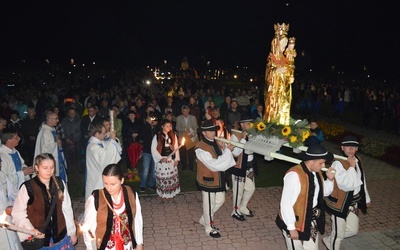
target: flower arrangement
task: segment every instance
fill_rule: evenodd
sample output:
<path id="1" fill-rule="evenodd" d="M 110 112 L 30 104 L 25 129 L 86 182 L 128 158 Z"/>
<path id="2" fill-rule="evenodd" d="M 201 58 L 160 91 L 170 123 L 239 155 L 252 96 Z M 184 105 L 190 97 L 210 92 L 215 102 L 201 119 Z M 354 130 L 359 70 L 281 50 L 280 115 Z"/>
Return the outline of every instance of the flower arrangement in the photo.
<path id="1" fill-rule="evenodd" d="M 140 181 L 140 178 L 137 170 L 135 168 L 134 170 L 128 169 L 127 172 L 125 179 L 125 183 L 126 182 L 130 183 Z"/>
<path id="2" fill-rule="evenodd" d="M 365 138 L 365 136 L 361 141 L 361 145 L 363 145 L 363 147 L 361 149 L 362 152 L 366 154 L 370 155 L 376 158 L 382 158 L 382 157 L 385 153 L 389 145 L 385 144 L 386 143 L 377 142 L 369 138 Z"/>
<path id="3" fill-rule="evenodd" d="M 310 135 L 309 126 L 307 119 L 301 120 L 295 120 L 291 118 L 289 125 L 285 125 L 274 123 L 269 123 L 259 118 L 250 124 L 250 129 L 247 130 L 251 135 L 255 136 L 260 134 L 268 138 L 276 136 L 280 139 L 287 141 L 291 147 L 296 148 L 302 146 L 304 142 Z"/>
<path id="4" fill-rule="evenodd" d="M 325 121 L 320 121 L 318 122 L 318 126 L 323 132 L 324 136 L 326 139 L 330 139 L 344 134 L 345 133 L 345 129 L 343 126 L 330 123 L 329 123 Z"/>
<path id="5" fill-rule="evenodd" d="M 341 142 L 345 136 L 350 135 L 355 136 L 361 143 L 362 147 L 359 148 L 360 152 L 382 160 L 390 164 L 397 166 L 400 161 L 400 153 L 399 155 L 400 147 L 397 145 L 390 145 L 367 138 L 359 134 L 346 130 L 344 126 L 332 124 L 325 121 L 319 121 L 318 123 L 320 128 L 323 130 L 324 136 L 326 139 L 340 145 Z"/>

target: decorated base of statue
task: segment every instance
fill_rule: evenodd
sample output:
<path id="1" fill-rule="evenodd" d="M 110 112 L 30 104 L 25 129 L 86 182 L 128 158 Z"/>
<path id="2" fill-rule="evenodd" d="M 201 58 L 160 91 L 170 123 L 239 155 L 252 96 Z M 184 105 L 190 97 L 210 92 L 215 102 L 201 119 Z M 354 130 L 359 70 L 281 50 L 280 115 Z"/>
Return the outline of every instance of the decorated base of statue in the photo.
<path id="1" fill-rule="evenodd" d="M 276 153 L 284 146 L 290 147 L 297 151 L 302 151 L 299 149 L 304 148 L 303 143 L 309 135 L 309 127 L 307 119 L 299 120 L 290 119 L 289 125 L 285 125 L 274 123 L 269 123 L 261 119 L 257 119 L 251 124 L 251 128 L 247 131 L 251 136 L 249 141 L 244 148 L 249 151 L 264 155 L 265 160 L 271 161 L 275 158 L 295 163 L 296 163 L 300 160 Z"/>

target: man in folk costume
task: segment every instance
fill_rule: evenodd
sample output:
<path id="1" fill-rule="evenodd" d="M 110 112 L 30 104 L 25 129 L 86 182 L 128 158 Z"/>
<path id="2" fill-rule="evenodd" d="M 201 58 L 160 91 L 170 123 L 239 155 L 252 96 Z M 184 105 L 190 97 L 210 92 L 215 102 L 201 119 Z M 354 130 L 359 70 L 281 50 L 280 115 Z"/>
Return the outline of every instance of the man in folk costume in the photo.
<path id="1" fill-rule="evenodd" d="M 93 190 L 102 189 L 104 186 L 102 178 L 102 173 L 106 166 L 110 164 L 117 164 L 121 159 L 122 149 L 120 145 L 116 140 L 116 133 L 114 130 L 110 131 L 110 138 L 107 142 L 105 140 L 107 133 L 105 126 L 101 124 L 95 124 L 92 128 L 92 136 L 89 140 L 86 151 L 86 173 L 85 196 L 85 200 L 90 196 Z"/>
<path id="2" fill-rule="evenodd" d="M 357 234 L 359 226 L 359 219 L 358 215 L 360 210 L 363 214 L 367 214 L 367 207 L 369 207 L 371 203 L 371 199 L 368 192 L 365 179 L 365 175 L 360 157 L 356 155 L 359 145 L 357 139 L 353 136 L 346 136 L 341 143 L 341 148 L 345 156 L 348 156 L 347 160 L 337 160 L 332 163 L 332 166 L 336 171 L 334 188 L 331 195 L 325 199 L 327 210 L 331 215 L 332 225 L 331 235 L 323 238 L 323 242 L 328 249 L 335 249 L 339 250 L 343 239 Z"/>
<path id="3" fill-rule="evenodd" d="M 333 189 L 335 172 L 331 166 L 326 173 L 327 178 L 325 181 L 320 170 L 325 167 L 325 162 L 333 160 L 333 154 L 326 151 L 325 147 L 316 144 L 311 146 L 304 152 L 300 155 L 302 160 L 300 164 L 289 169 L 285 174 L 279 213 L 276 219 L 276 224 L 282 231 L 286 243 L 287 249 L 307 249 L 318 250 L 318 231 L 323 235 L 325 228 L 325 217 L 323 197 L 329 195 Z"/>
<path id="4" fill-rule="evenodd" d="M 231 151 L 234 147 L 229 144 L 227 146 L 214 140 L 217 131 L 220 127 L 214 125 L 211 120 L 205 120 L 200 127 L 201 135 L 201 141 L 196 145 L 195 150 L 197 161 L 197 169 L 196 186 L 202 191 L 203 209 L 203 213 L 199 221 L 199 223 L 205 227 L 206 234 L 214 238 L 220 238 L 221 236 L 218 229 L 214 224 L 214 215 L 223 204 L 225 200 L 225 193 L 226 189 L 225 182 L 225 175 L 224 171 L 235 165 L 235 163 Z"/>
<path id="5" fill-rule="evenodd" d="M 67 166 L 62 148 L 62 143 L 61 139 L 57 137 L 55 128 L 59 121 L 57 113 L 52 112 L 48 112 L 46 115 L 45 123 L 42 124 L 37 139 L 35 147 L 34 159 L 37 155 L 45 153 L 51 154 L 54 156 L 56 164 L 56 170 L 55 175 L 60 177 L 67 184 L 67 174 L 66 172 Z"/>
<path id="6" fill-rule="evenodd" d="M 241 221 L 245 221 L 247 219 L 243 216 L 245 215 L 248 217 L 254 217 L 254 212 L 248 206 L 248 204 L 255 191 L 255 176 L 253 176 L 257 173 L 256 162 L 253 153 L 245 152 L 244 149 L 237 147 L 236 146 L 232 152 L 237 164 L 228 171 L 232 174 L 233 208 L 231 215 L 234 219 Z M 237 142 L 245 144 L 248 140 L 248 133 L 247 131 L 250 127 L 250 123 L 254 120 L 246 114 L 243 114 L 240 121 L 241 133 L 236 132 L 232 133 L 231 140 Z"/>

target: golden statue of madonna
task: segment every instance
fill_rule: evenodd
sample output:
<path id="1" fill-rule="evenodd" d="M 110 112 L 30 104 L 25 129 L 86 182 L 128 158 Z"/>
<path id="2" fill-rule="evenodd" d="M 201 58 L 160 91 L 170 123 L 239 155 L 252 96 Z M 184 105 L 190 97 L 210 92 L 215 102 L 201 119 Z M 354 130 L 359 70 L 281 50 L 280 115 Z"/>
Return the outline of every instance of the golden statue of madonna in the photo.
<path id="1" fill-rule="evenodd" d="M 280 24 L 279 23 L 274 25 L 275 35 L 271 43 L 271 51 L 268 57 L 265 76 L 266 85 L 265 92 L 265 107 L 264 120 L 267 122 L 272 122 L 284 125 L 289 125 L 290 117 L 290 109 L 292 97 L 292 90 L 291 85 L 294 81 L 294 60 L 296 56 L 296 52 L 294 48 L 295 44 L 295 38 L 287 38 L 287 34 L 289 29 L 289 24 L 284 23 Z"/>

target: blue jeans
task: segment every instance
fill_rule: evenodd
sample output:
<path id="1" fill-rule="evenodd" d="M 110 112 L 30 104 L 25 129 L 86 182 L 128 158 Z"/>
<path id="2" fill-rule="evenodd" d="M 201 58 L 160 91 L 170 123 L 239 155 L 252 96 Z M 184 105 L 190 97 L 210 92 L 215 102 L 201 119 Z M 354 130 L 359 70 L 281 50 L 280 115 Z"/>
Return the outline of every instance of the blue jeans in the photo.
<path id="1" fill-rule="evenodd" d="M 155 164 L 151 153 L 144 153 L 143 151 L 142 158 L 142 170 L 140 178 L 141 178 L 140 183 L 140 188 L 145 188 L 146 186 L 146 182 L 148 175 L 149 174 L 150 174 L 149 183 L 149 187 L 155 187 Z"/>

